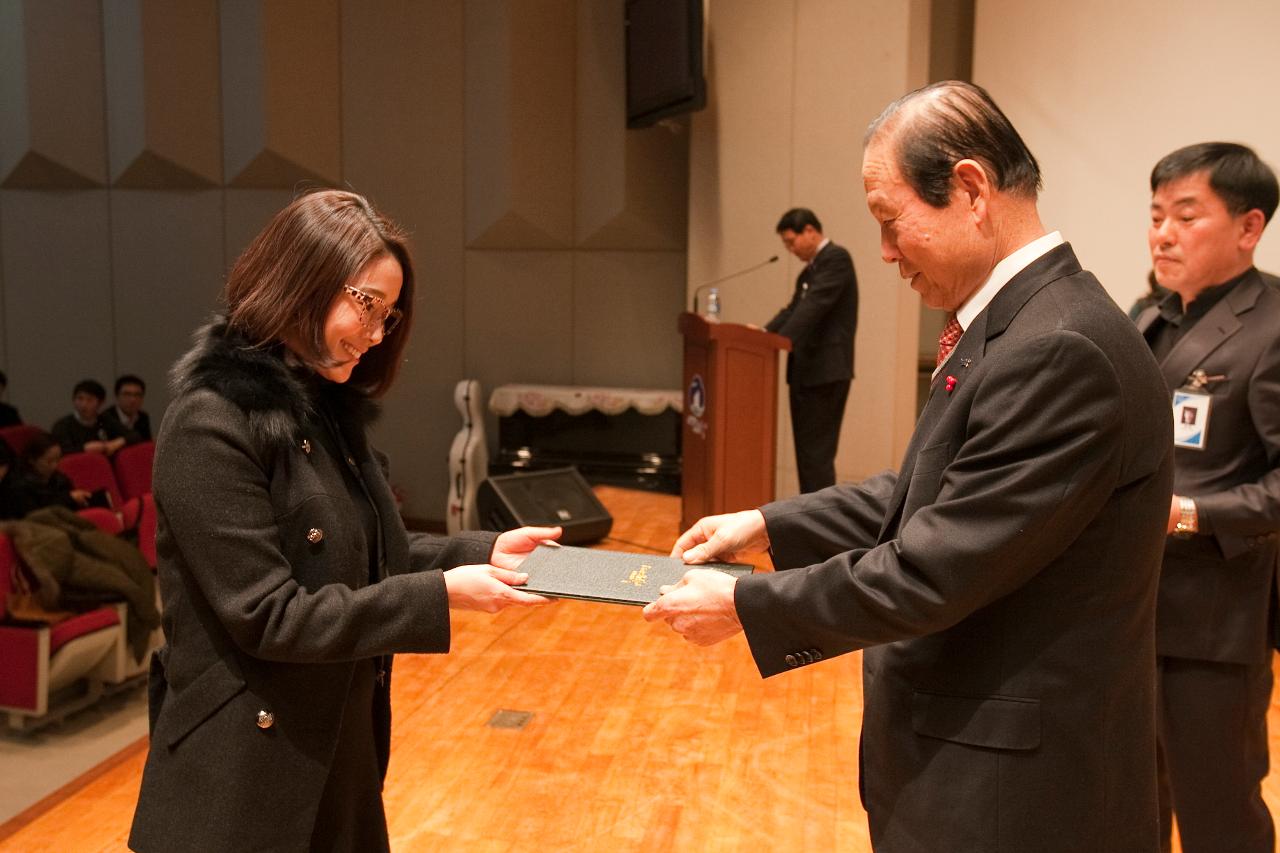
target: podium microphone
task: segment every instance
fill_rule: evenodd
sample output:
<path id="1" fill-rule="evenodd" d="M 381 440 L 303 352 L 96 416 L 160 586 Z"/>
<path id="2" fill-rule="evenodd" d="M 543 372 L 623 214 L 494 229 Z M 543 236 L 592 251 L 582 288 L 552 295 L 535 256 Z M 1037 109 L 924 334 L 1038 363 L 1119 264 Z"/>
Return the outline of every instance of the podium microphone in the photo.
<path id="1" fill-rule="evenodd" d="M 697 313 L 699 295 L 706 289 L 726 281 L 740 277 L 780 260 L 778 255 L 774 255 L 764 261 L 721 277 L 704 283 L 695 289 L 692 308 L 693 313 Z"/>

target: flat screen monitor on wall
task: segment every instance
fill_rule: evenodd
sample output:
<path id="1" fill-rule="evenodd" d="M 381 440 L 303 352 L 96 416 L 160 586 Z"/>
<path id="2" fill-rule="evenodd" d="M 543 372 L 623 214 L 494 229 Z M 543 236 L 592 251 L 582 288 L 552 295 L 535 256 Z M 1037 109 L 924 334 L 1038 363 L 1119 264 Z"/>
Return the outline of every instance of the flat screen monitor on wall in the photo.
<path id="1" fill-rule="evenodd" d="M 703 69 L 703 0 L 626 0 L 627 127 L 631 128 L 646 127 L 665 117 L 701 109 L 707 100 Z"/>

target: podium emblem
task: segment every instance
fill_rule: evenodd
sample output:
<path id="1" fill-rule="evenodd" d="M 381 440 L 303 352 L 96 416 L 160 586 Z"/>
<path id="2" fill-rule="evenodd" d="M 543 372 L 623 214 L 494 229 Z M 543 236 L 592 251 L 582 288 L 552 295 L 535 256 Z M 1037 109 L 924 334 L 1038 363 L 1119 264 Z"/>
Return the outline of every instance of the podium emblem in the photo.
<path id="1" fill-rule="evenodd" d="M 688 408 L 689 414 L 696 418 L 701 418 L 706 412 L 706 396 L 704 383 L 700 374 L 694 374 L 690 383 L 687 394 Z"/>

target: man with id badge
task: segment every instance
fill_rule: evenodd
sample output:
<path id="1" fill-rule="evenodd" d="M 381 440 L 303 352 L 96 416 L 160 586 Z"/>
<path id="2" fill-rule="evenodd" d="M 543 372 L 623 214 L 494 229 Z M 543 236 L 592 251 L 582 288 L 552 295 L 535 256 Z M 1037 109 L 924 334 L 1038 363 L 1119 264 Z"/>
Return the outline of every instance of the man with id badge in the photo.
<path id="1" fill-rule="evenodd" d="M 1272 687 L 1271 654 L 1274 639 L 1277 533 L 1280 529 L 1280 280 L 1253 267 L 1254 251 L 1280 197 L 1275 174 L 1249 147 L 1231 143 L 1203 143 L 1182 148 L 1164 157 L 1153 169 L 1149 243 L 1156 280 L 1172 293 L 1136 319 L 1160 366 L 1171 395 L 1175 450 L 1175 478 L 1157 606 L 1159 788 L 1163 850 L 1170 850 L 1172 816 L 1176 815 L 1183 851 L 1274 851 L 1274 826 L 1260 792 L 1268 767 L 1267 713 Z"/>

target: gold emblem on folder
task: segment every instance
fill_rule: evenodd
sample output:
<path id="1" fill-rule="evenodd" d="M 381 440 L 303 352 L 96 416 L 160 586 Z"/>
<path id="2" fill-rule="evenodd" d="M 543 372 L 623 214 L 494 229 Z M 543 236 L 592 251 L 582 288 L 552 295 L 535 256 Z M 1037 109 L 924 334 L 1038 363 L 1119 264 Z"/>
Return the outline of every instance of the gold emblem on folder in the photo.
<path id="1" fill-rule="evenodd" d="M 632 571 L 622 583 L 631 584 L 636 587 L 641 587 L 647 585 L 648 573 L 651 566 L 647 564 L 643 564 L 637 569 Z"/>

